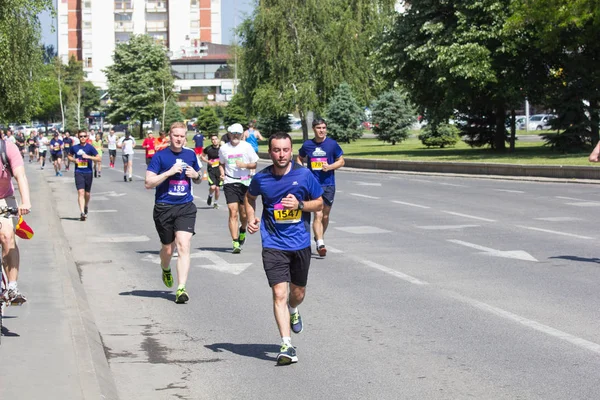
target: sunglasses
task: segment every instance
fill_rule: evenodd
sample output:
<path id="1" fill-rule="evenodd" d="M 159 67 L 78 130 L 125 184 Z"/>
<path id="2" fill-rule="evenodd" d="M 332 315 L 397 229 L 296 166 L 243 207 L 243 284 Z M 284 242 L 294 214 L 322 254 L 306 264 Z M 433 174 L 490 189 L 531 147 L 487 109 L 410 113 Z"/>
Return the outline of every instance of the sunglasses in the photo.
<path id="1" fill-rule="evenodd" d="M 79 138 L 84 138 L 88 137 L 88 135 L 80 135 Z"/>

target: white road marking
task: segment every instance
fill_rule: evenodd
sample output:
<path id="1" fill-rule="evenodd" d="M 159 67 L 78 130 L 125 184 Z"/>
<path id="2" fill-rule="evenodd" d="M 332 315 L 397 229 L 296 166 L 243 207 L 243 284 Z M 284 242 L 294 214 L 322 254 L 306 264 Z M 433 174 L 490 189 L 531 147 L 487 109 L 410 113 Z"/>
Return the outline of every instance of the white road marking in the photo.
<path id="1" fill-rule="evenodd" d="M 575 203 L 566 203 L 566 205 L 576 206 L 581 207 L 598 207 L 600 206 L 600 202 L 579 202 Z"/>
<path id="2" fill-rule="evenodd" d="M 151 239 L 144 235 L 115 234 L 107 235 L 91 237 L 89 241 L 96 243 L 122 243 L 139 242 L 143 242 L 148 241 Z"/>
<path id="3" fill-rule="evenodd" d="M 92 213 L 107 213 L 118 212 L 118 210 L 90 210 L 87 212 Z"/>
<path id="4" fill-rule="evenodd" d="M 425 206 L 411 203 L 394 200 L 391 200 L 391 202 L 398 204 L 404 205 L 421 208 L 427 209 L 431 208 L 429 206 Z"/>
<path id="5" fill-rule="evenodd" d="M 523 191 L 515 190 L 499 189 L 492 189 L 495 191 L 511 193 L 526 193 Z"/>
<path id="6" fill-rule="evenodd" d="M 537 231 L 565 236 L 571 237 L 588 240 L 593 238 L 591 237 L 573 234 L 562 232 L 557 231 L 538 228 L 517 225 L 517 227 Z"/>
<path id="7" fill-rule="evenodd" d="M 396 277 L 416 285 L 428 285 L 428 282 L 423 281 L 406 274 L 376 263 L 371 261 L 367 260 L 358 259 L 359 262 L 366 266 Z"/>
<path id="8" fill-rule="evenodd" d="M 595 343 L 562 331 L 510 312 L 497 307 L 492 306 L 486 303 L 454 293 L 450 295 L 456 299 L 481 310 L 520 324 L 527 327 L 550 336 L 554 337 L 595 353 L 600 354 L 600 344 Z"/>
<path id="9" fill-rule="evenodd" d="M 203 250 L 191 254 L 189 258 L 193 259 L 202 258 L 210 261 L 214 264 L 193 265 L 194 267 L 198 267 L 236 275 L 240 274 L 249 267 L 253 263 L 229 263 L 214 252 Z M 160 266 L 160 255 L 146 254 L 142 259 L 142 261 L 151 262 Z"/>
<path id="10" fill-rule="evenodd" d="M 464 214 L 455 212 L 447 211 L 442 211 L 442 212 L 453 215 L 467 218 L 479 220 L 489 222 L 497 222 L 494 220 L 480 217 Z"/>
<path id="11" fill-rule="evenodd" d="M 144 180 L 145 182 L 145 176 L 134 175 L 132 176 L 141 180 Z"/>
<path id="12" fill-rule="evenodd" d="M 474 227 L 478 227 L 481 225 L 440 225 L 438 226 L 415 226 L 418 228 L 428 230 L 452 230 L 468 228 Z"/>
<path id="13" fill-rule="evenodd" d="M 375 186 L 380 187 L 383 185 L 380 183 L 375 183 L 363 182 L 359 182 L 355 181 L 356 184 L 360 186 Z"/>
<path id="14" fill-rule="evenodd" d="M 357 193 L 350 193 L 350 195 L 371 199 L 379 199 L 381 198 L 377 197 L 361 194 Z"/>
<path id="15" fill-rule="evenodd" d="M 555 196 L 555 198 L 560 199 L 568 200 L 583 201 L 587 201 L 587 200 L 575 198 L 569 197 L 559 196 Z"/>
<path id="16" fill-rule="evenodd" d="M 357 226 L 355 227 L 336 227 L 333 229 L 337 229 L 346 232 L 356 234 L 371 234 L 384 233 L 388 233 L 391 231 L 369 226 Z"/>
<path id="17" fill-rule="evenodd" d="M 540 220 L 554 222 L 562 222 L 577 221 L 582 220 L 581 218 L 569 217 L 544 217 L 540 218 L 535 218 L 536 220 Z"/>
<path id="18" fill-rule="evenodd" d="M 335 248 L 332 247 L 326 244 L 327 252 L 338 254 L 345 253 L 342 250 Z"/>
<path id="19" fill-rule="evenodd" d="M 418 182 L 429 183 L 433 183 L 432 181 L 420 179 L 410 179 L 411 181 Z"/>
<path id="20" fill-rule="evenodd" d="M 441 185 L 445 186 L 462 187 L 468 187 L 465 185 L 455 184 L 439 182 L 438 184 Z"/>
<path id="21" fill-rule="evenodd" d="M 518 250 L 510 251 L 503 251 L 494 249 L 463 241 L 459 240 L 449 239 L 448 241 L 453 243 L 472 248 L 482 251 L 484 254 L 496 257 L 501 257 L 506 258 L 517 259 L 525 261 L 532 261 L 536 262 L 539 261 L 525 251 Z"/>

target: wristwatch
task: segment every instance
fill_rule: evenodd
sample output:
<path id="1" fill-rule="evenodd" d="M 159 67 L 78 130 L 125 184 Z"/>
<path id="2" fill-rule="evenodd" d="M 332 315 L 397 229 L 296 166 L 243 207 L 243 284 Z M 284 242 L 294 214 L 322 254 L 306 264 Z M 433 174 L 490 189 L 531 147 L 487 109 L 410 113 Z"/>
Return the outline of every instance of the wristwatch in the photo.
<path id="1" fill-rule="evenodd" d="M 303 201 L 299 201 L 298 204 L 298 210 L 302 211 L 304 208 L 304 203 Z"/>

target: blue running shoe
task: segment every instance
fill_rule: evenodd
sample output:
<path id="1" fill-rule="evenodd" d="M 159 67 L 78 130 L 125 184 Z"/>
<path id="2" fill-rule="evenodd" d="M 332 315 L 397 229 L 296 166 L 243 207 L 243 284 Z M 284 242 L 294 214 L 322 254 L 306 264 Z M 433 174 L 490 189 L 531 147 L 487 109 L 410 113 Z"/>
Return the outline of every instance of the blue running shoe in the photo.
<path id="1" fill-rule="evenodd" d="M 290 315 L 290 319 L 291 329 L 295 334 L 300 334 L 303 330 L 303 323 L 302 318 L 299 312 L 299 311 L 296 312 Z"/>

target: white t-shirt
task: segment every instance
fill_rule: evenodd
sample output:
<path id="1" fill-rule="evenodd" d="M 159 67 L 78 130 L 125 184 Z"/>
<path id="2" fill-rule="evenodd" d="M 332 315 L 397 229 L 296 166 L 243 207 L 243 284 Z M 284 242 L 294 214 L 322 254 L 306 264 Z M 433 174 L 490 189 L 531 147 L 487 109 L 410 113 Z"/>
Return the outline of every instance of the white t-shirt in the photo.
<path id="1" fill-rule="evenodd" d="M 219 160 L 221 164 L 224 164 L 225 170 L 225 184 L 232 183 L 241 183 L 247 186 L 250 184 L 249 170 L 245 168 L 238 168 L 235 161 L 239 160 L 245 163 L 255 163 L 260 159 L 250 144 L 244 141 L 240 141 L 239 145 L 234 146 L 230 143 L 227 143 L 221 146 L 219 150 Z"/>
<path id="2" fill-rule="evenodd" d="M 111 135 L 110 133 L 107 137 L 108 149 L 111 150 L 116 150 L 117 148 L 117 138 L 116 134 Z"/>
<path id="3" fill-rule="evenodd" d="M 73 146 L 81 144 L 80 143 L 80 142 L 79 138 L 75 135 L 71 136 L 71 138 L 73 143 L 72 144 Z"/>
<path id="4" fill-rule="evenodd" d="M 49 142 L 47 138 L 43 136 L 40 138 L 38 138 L 38 145 L 39 147 L 38 151 L 40 152 L 47 151 L 47 146 Z"/>
<path id="5" fill-rule="evenodd" d="M 119 139 L 118 143 L 121 147 L 124 155 L 130 155 L 134 154 L 134 148 L 136 143 L 134 138 L 131 135 L 128 139 L 124 136 Z"/>

